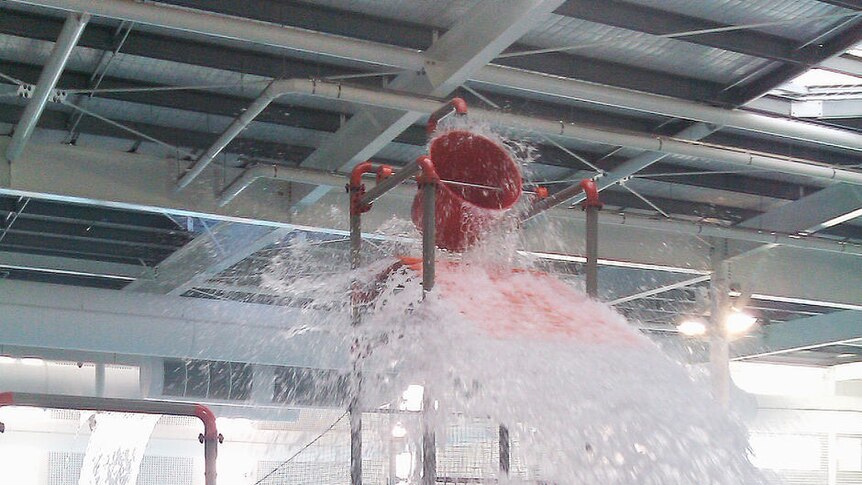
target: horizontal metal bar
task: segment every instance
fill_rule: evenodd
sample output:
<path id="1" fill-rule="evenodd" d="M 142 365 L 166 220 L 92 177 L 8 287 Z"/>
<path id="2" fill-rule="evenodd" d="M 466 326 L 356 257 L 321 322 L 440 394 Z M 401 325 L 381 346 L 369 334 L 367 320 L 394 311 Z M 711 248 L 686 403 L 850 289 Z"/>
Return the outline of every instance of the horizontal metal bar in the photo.
<path id="1" fill-rule="evenodd" d="M 413 161 L 396 172 L 391 176 L 384 180 L 367 191 L 365 195 L 360 200 L 360 204 L 365 205 L 370 204 L 386 193 L 410 178 L 419 173 L 420 167 L 417 161 Z"/>

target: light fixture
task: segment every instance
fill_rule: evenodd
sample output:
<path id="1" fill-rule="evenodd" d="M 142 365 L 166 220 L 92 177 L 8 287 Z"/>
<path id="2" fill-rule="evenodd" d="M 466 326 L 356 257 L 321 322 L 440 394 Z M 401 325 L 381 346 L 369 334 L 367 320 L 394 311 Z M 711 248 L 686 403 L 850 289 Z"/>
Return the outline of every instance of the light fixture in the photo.
<path id="1" fill-rule="evenodd" d="M 684 320 L 677 325 L 677 330 L 682 334 L 688 336 L 700 336 L 705 334 L 707 329 L 705 324 L 702 320 L 690 318 Z"/>
<path id="2" fill-rule="evenodd" d="M 392 430 L 392 436 L 395 438 L 404 438 L 407 434 L 407 429 L 399 422 L 400 423 L 396 423 Z"/>
<path id="3" fill-rule="evenodd" d="M 724 323 L 725 325 L 725 329 L 729 335 L 739 335 L 747 332 L 757 321 L 756 317 L 739 310 L 733 309 L 727 315 Z"/>
<path id="4" fill-rule="evenodd" d="M 13 364 L 17 361 L 16 360 L 15 358 L 10 356 L 0 355 L 0 364 Z"/>
<path id="5" fill-rule="evenodd" d="M 21 363 L 24 365 L 31 366 L 43 366 L 45 365 L 45 361 L 43 359 L 35 357 L 26 357 L 21 359 Z"/>
<path id="6" fill-rule="evenodd" d="M 407 389 L 403 393 L 401 402 L 399 406 L 401 410 L 412 411 L 420 411 L 422 407 L 423 396 L 424 390 L 423 386 L 417 385 L 409 385 Z"/>

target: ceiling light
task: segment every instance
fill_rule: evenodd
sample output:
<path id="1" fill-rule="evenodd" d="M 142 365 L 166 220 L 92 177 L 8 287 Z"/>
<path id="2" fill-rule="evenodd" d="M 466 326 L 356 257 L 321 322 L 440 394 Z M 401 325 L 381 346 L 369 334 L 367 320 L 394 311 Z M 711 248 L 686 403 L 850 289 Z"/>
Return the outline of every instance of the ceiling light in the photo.
<path id="1" fill-rule="evenodd" d="M 729 335 L 739 335 L 747 332 L 757 321 L 756 317 L 750 315 L 738 310 L 732 310 L 727 316 L 725 320 L 725 329 Z"/>
<path id="2" fill-rule="evenodd" d="M 6 356 L 0 356 L 0 364 L 13 364 L 17 361 L 14 357 Z"/>
<path id="3" fill-rule="evenodd" d="M 403 438 L 407 435 L 407 431 L 405 427 L 400 423 L 398 423 L 393 427 L 392 432 L 392 436 L 395 438 Z"/>
<path id="4" fill-rule="evenodd" d="M 677 330 L 682 334 L 688 336 L 700 336 L 706 334 L 706 326 L 704 322 L 700 320 L 696 319 L 686 319 L 677 325 Z"/>
<path id="5" fill-rule="evenodd" d="M 45 365 L 45 361 L 43 359 L 35 357 L 26 357 L 21 359 L 21 363 L 24 365 L 33 366 L 41 366 Z"/>

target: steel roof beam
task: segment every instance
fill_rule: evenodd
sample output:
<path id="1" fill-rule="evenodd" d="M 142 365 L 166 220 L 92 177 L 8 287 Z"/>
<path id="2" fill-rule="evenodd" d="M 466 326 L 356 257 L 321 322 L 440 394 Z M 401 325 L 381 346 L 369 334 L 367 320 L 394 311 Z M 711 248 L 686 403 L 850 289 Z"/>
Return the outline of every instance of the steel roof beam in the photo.
<path id="1" fill-rule="evenodd" d="M 818 0 L 819 2 L 823 3 L 853 10 L 862 10 L 862 0 Z"/>
<path id="2" fill-rule="evenodd" d="M 556 10 L 556 14 L 629 30 L 656 35 L 665 35 L 679 32 L 698 31 L 728 27 L 727 24 L 621 1 L 597 2 L 589 0 L 567 0 L 565 4 Z M 806 62 L 805 57 L 798 54 L 795 44 L 791 40 L 753 30 L 719 32 L 681 37 L 673 40 L 701 45 L 763 58 L 793 62 Z"/>
<path id="3" fill-rule="evenodd" d="M 387 87 L 415 94 L 442 97 L 448 96 L 471 76 L 518 39 L 540 20 L 545 18 L 563 0 L 536 0 L 492 1 L 485 0 L 469 10 L 458 22 L 423 53 L 423 64 L 421 72 L 413 71 L 403 73 L 391 81 Z M 328 143 L 300 164 L 305 167 L 329 170 L 347 170 L 357 163 L 373 156 L 384 146 L 427 113 L 395 110 L 386 108 L 374 107 L 363 110 L 348 121 Z"/>
<path id="4" fill-rule="evenodd" d="M 8 251 L 0 251 L 0 269 L 10 269 L 82 276 L 88 276 L 131 281 L 141 278 L 151 277 L 151 270 L 145 266 L 105 261 L 100 261 L 61 256 Z"/>
<path id="5" fill-rule="evenodd" d="M 6 152 L 6 158 L 9 162 L 13 162 L 19 158 L 35 128 L 41 115 L 53 92 L 63 70 L 89 19 L 89 14 L 70 13 L 67 18 L 48 59 L 40 75 L 36 85 L 21 117 L 15 128 L 12 141 Z"/>
<path id="6" fill-rule="evenodd" d="M 0 280 L 0 312 L 4 320 L 0 330 L 0 344 L 43 349 L 68 349 L 78 351 L 177 358 L 334 368 L 345 364 L 348 342 L 329 332 L 306 332 L 284 339 L 273 339 L 274 335 L 306 324 L 322 322 L 325 315 L 312 310 L 299 310 L 283 307 L 170 296 Z"/>
<path id="7" fill-rule="evenodd" d="M 756 99 L 788 81 L 807 71 L 813 66 L 821 63 L 833 57 L 839 56 L 862 40 L 862 17 L 852 17 L 845 20 L 824 34 L 800 47 L 800 50 L 806 49 L 811 51 L 809 65 L 801 64 L 785 64 L 769 69 L 767 73 L 744 80 L 727 89 L 720 99 L 731 104 L 735 104 L 742 100 L 746 102 Z"/>
<path id="8" fill-rule="evenodd" d="M 807 350 L 854 341 L 862 339 L 862 311 L 855 311 L 850 310 L 794 320 L 779 324 L 767 326 L 763 331 L 763 336 L 759 338 L 745 339 L 731 345 L 731 359 L 740 360 L 780 354 L 802 350 Z"/>
<path id="9" fill-rule="evenodd" d="M 316 52 L 321 55 L 358 61 L 371 65 L 378 64 L 417 72 L 424 68 L 424 55 L 416 51 L 286 27 L 263 24 L 253 21 L 124 0 L 106 0 L 96 3 L 79 0 L 13 0 L 25 3 L 62 9 L 86 11 L 99 15 L 250 42 L 296 50 Z M 476 82 L 505 86 L 516 90 L 536 93 L 564 99 L 573 99 L 685 119 L 689 119 L 830 145 L 862 150 L 862 143 L 855 134 L 831 128 L 728 110 L 680 99 L 600 85 L 573 79 L 562 79 L 538 73 L 490 65 L 479 70 L 471 79 Z M 606 79 L 639 77 L 632 70 L 611 77 L 608 72 L 602 73 Z M 833 43 L 828 43 L 822 50 L 828 52 Z M 577 69 L 573 67 L 569 75 L 578 75 Z M 124 49 L 128 50 L 130 39 Z M 729 99 L 739 99 L 729 95 Z"/>
<path id="10" fill-rule="evenodd" d="M 222 222 L 204 232 L 157 265 L 152 279 L 134 281 L 124 290 L 178 296 L 213 277 L 256 252 L 280 241 L 289 235 L 292 229 Z"/>

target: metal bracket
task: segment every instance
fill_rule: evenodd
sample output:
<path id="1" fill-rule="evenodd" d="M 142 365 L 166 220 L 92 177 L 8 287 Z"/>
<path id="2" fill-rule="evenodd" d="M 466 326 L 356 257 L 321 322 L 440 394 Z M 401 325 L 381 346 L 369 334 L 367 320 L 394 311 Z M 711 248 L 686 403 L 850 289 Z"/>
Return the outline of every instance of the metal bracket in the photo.
<path id="1" fill-rule="evenodd" d="M 36 86 L 32 84 L 22 84 L 18 86 L 16 94 L 20 97 L 27 99 L 31 97 Z"/>
<path id="2" fill-rule="evenodd" d="M 68 91 L 59 89 L 54 89 L 51 93 L 49 100 L 50 102 L 61 103 L 65 102 L 68 95 Z"/>
<path id="3" fill-rule="evenodd" d="M 26 84 L 26 83 L 18 86 L 16 93 L 17 96 L 26 99 L 32 98 L 36 85 L 34 84 Z M 53 89 L 48 99 L 50 102 L 61 103 L 65 102 L 68 95 L 68 91 L 59 89 Z"/>

